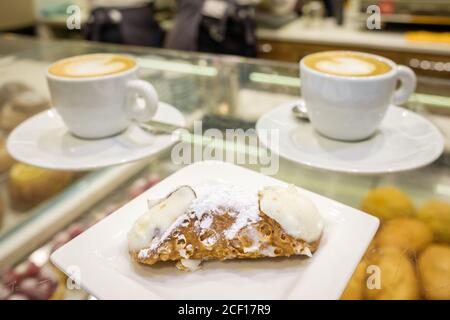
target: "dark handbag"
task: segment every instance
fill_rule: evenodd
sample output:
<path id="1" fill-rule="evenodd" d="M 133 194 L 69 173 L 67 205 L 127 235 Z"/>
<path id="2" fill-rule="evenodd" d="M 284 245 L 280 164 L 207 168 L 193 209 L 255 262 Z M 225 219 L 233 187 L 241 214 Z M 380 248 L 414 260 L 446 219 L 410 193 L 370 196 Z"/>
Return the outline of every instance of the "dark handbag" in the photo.
<path id="1" fill-rule="evenodd" d="M 154 18 L 154 7 L 152 3 L 141 7 L 116 8 L 114 7 L 100 7 L 93 10 L 84 31 L 86 40 L 112 43 L 160 47 L 163 41 L 164 33 Z"/>
<path id="2" fill-rule="evenodd" d="M 227 8 L 225 12 L 221 17 L 213 16 L 208 16 L 207 13 L 203 12 L 199 28 L 198 39 L 198 51 L 205 52 L 227 54 L 238 55 L 252 57 L 256 57 L 255 14 L 255 9 L 254 5 L 247 5 L 239 4 L 233 0 L 227 0 Z"/>

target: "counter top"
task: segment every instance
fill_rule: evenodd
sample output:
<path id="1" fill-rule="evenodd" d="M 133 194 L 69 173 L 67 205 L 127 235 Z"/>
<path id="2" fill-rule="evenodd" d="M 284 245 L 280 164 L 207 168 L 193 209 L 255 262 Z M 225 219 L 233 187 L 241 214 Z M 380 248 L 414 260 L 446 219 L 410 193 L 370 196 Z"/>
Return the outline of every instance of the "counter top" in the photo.
<path id="1" fill-rule="evenodd" d="M 257 38 L 264 40 L 271 40 L 333 45 L 331 44 L 341 45 L 358 46 L 362 47 L 402 51 L 413 51 L 416 53 L 423 53 L 445 55 L 450 55 L 450 45 L 437 43 L 422 43 L 409 41 L 405 38 L 404 33 L 383 31 L 357 29 L 350 26 L 337 26 L 334 19 L 326 19 L 308 27 L 302 18 L 299 18 L 278 29 L 257 28 Z"/>

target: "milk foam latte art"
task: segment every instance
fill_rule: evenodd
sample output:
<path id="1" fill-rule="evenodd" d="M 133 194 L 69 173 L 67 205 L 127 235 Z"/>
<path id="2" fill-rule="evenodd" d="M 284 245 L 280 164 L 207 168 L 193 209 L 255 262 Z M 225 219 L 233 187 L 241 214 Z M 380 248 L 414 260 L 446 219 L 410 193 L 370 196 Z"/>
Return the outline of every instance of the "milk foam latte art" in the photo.
<path id="1" fill-rule="evenodd" d="M 309 67 L 314 70 L 321 72 L 340 76 L 363 77 L 380 75 L 389 72 L 392 68 L 385 62 L 368 55 L 352 52 L 344 52 L 323 52 L 310 55 L 305 58 L 304 63 Z"/>
<path id="2" fill-rule="evenodd" d="M 112 54 L 91 54 L 87 55 L 84 55 L 67 58 L 54 63 L 49 69 L 49 73 L 56 76 L 76 78 L 104 76 L 123 72 L 136 66 L 135 60 L 124 55 Z"/>

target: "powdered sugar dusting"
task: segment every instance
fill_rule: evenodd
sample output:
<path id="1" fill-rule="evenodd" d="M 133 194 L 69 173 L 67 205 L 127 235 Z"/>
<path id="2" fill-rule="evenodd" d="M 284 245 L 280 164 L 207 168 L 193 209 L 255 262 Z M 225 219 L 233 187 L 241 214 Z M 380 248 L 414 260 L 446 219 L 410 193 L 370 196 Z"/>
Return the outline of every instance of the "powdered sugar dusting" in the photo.
<path id="1" fill-rule="evenodd" d="M 153 239 L 148 249 L 141 249 L 138 256 L 140 260 L 149 257 L 149 252 L 157 249 L 172 233 L 178 226 L 187 226 L 189 219 L 197 218 L 194 227 L 198 229 L 199 234 L 204 230 L 209 230 L 213 222 L 212 215 L 226 212 L 235 218 L 234 222 L 224 233 L 225 238 L 229 240 L 233 239 L 241 229 L 248 225 L 256 222 L 260 219 L 259 214 L 258 197 L 256 192 L 250 192 L 242 189 L 234 185 L 217 181 L 213 182 L 204 183 L 193 188 L 197 196 L 183 215 L 179 216 L 169 228 L 163 232 L 161 236 Z M 203 243 L 208 246 L 213 245 L 217 240 L 217 235 L 204 239 Z"/>
<path id="2" fill-rule="evenodd" d="M 229 240 L 234 238 L 239 231 L 244 227 L 259 220 L 259 213 L 257 193 L 256 192 L 252 193 L 230 184 L 220 182 L 203 184 L 193 188 L 198 196 L 192 203 L 190 207 L 190 210 L 195 213 L 198 218 L 201 218 L 204 213 L 220 213 L 226 210 L 231 214 L 235 216 L 235 221 L 231 227 L 224 232 L 225 237 Z"/>
<path id="3" fill-rule="evenodd" d="M 260 251 L 261 239 L 258 232 L 255 228 L 252 227 L 247 229 L 246 235 L 252 242 L 250 246 L 244 248 L 244 252 L 246 253 Z"/>
<path id="4" fill-rule="evenodd" d="M 216 235 L 212 235 L 214 236 L 211 236 L 203 240 L 202 243 L 206 246 L 210 246 L 214 245 L 217 241 L 218 240 Z"/>
<path id="5" fill-rule="evenodd" d="M 206 216 L 208 217 L 203 218 L 199 225 L 199 226 L 201 229 L 205 229 L 210 228 L 211 225 L 213 221 L 213 218 L 210 216 Z"/>
<path id="6" fill-rule="evenodd" d="M 261 254 L 263 254 L 265 256 L 269 257 L 273 257 L 277 256 L 275 254 L 275 248 L 273 246 L 269 246 L 265 248 L 264 247 L 261 251 L 260 249 Z"/>

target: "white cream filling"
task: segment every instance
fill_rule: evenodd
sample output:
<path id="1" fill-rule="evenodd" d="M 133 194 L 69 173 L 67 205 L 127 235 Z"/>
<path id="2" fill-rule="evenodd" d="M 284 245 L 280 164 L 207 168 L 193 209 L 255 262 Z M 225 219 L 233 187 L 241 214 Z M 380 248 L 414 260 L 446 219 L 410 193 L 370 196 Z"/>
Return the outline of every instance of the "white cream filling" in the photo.
<path id="1" fill-rule="evenodd" d="M 139 250 L 144 248 L 148 248 L 152 241 L 159 239 L 180 216 L 184 215 L 186 211 L 196 196 L 191 187 L 183 186 L 176 190 L 165 199 L 149 208 L 149 211 L 137 219 L 132 228 L 128 234 L 128 242 L 130 250 Z"/>
<path id="2" fill-rule="evenodd" d="M 323 222 L 317 208 L 311 200 L 305 196 L 301 194 L 295 186 L 290 185 L 286 188 L 278 187 L 266 187 L 261 191 L 260 206 L 261 211 L 279 223 L 285 232 L 291 236 L 298 239 L 302 239 L 308 242 L 311 242 L 319 239 L 323 229 Z"/>

